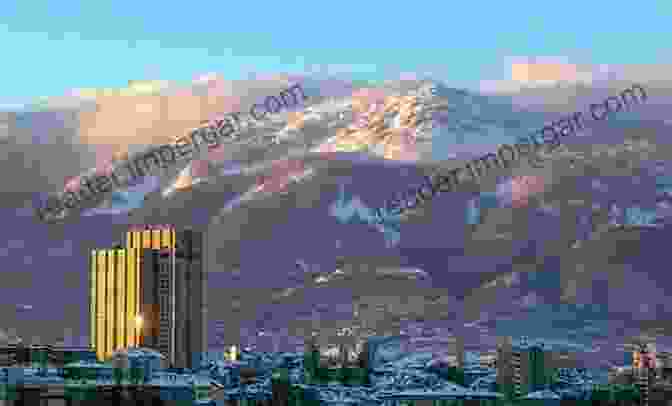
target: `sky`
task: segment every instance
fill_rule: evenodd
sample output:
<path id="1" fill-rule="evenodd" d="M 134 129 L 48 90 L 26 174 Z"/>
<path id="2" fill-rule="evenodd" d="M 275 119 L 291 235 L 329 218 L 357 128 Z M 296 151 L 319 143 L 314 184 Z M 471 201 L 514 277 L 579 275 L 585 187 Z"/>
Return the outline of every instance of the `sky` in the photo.
<path id="1" fill-rule="evenodd" d="M 502 61 L 517 56 L 563 56 L 579 62 L 602 64 L 643 63 L 663 63 L 670 60 L 666 52 L 661 52 L 665 38 L 671 37 L 669 19 L 672 9 L 670 2 L 652 1 L 639 5 L 569 0 L 553 8 L 533 1 L 489 2 L 452 2 L 428 1 L 411 8 L 378 2 L 340 1 L 328 7 L 300 1 L 285 3 L 222 2 L 208 1 L 190 2 L 188 7 L 173 7 L 157 1 L 132 2 L 127 0 L 103 2 L 22 0 L 5 2 L 0 10 L 0 41 L 3 45 L 4 60 L 0 82 L 0 105 L 21 104 L 35 97 L 61 94 L 71 88 L 124 86 L 129 79 L 189 80 L 195 72 L 218 71 L 231 81 L 253 72 L 307 71 L 314 65 L 329 66 L 333 70 L 380 76 L 381 72 L 435 72 L 451 83 L 470 88 L 484 78 L 496 79 L 504 74 Z"/>

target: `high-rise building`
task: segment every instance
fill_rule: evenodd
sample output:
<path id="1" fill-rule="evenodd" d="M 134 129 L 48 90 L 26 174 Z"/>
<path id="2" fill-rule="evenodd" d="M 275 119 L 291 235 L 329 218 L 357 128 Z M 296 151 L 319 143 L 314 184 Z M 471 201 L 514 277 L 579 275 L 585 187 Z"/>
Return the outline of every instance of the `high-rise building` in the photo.
<path id="1" fill-rule="evenodd" d="M 509 398 L 511 398 L 515 395 L 514 382 L 513 351 L 513 345 L 510 337 L 500 337 L 498 340 L 497 355 L 496 366 L 497 370 L 496 375 L 496 381 L 499 388 L 499 391 Z"/>
<path id="2" fill-rule="evenodd" d="M 138 284 L 139 278 L 139 263 L 135 251 L 129 251 L 122 249 L 105 249 L 101 250 L 93 250 L 91 254 L 89 279 L 90 283 L 90 345 L 95 349 L 98 359 L 102 360 L 111 357 L 112 353 L 118 349 L 137 345 L 139 322 Z"/>
<path id="3" fill-rule="evenodd" d="M 665 351 L 661 351 L 657 353 L 657 365 L 659 373 L 660 379 L 667 381 L 672 381 L 672 352 Z"/>
<path id="4" fill-rule="evenodd" d="M 650 390 L 653 378 L 652 370 L 641 368 L 635 370 L 635 384 L 639 389 L 641 396 L 641 405 L 645 406 L 648 405 L 649 395 Z"/>
<path id="5" fill-rule="evenodd" d="M 524 341 L 515 344 L 507 337 L 499 343 L 497 365 L 497 382 L 501 392 L 514 397 L 519 397 L 531 392 L 542 390 L 549 381 L 555 367 L 554 362 L 555 358 L 554 353 L 545 349 L 543 344 L 537 343 L 531 344 Z"/>
<path id="6" fill-rule="evenodd" d="M 455 335 L 455 346 L 456 366 L 460 369 L 464 369 L 465 363 L 465 355 L 464 340 L 461 335 Z"/>
<path id="7" fill-rule="evenodd" d="M 527 377 L 526 381 L 527 391 L 530 392 L 538 391 L 544 389 L 548 381 L 548 376 L 547 371 L 550 372 L 551 368 L 550 362 L 551 358 L 549 352 L 545 352 L 543 346 L 537 345 L 533 345 L 526 351 L 528 364 L 527 369 Z M 525 372 L 524 363 L 523 364 L 523 372 Z"/>
<path id="8" fill-rule="evenodd" d="M 206 349 L 205 296 L 205 276 L 201 263 L 202 234 L 189 230 L 178 231 L 168 226 L 149 226 L 126 232 L 126 249 L 93 250 L 91 254 L 90 289 L 90 328 L 91 346 L 95 348 L 99 359 L 109 358 L 114 351 L 126 347 L 144 345 L 159 350 L 177 367 L 192 367 L 195 357 L 200 358 Z"/>
<path id="9" fill-rule="evenodd" d="M 289 406 L 289 396 L 291 385 L 289 377 L 289 373 L 287 368 L 279 368 L 273 372 L 271 379 L 272 401 L 272 405 L 283 406 Z"/>
<path id="10" fill-rule="evenodd" d="M 310 335 L 305 339 L 304 352 L 304 360 L 303 360 L 307 383 L 312 384 L 318 381 L 318 374 L 320 366 L 320 354 L 316 336 Z"/>
<path id="11" fill-rule="evenodd" d="M 207 338 L 205 314 L 205 301 L 206 281 L 201 258 L 202 234 L 191 230 L 177 231 L 175 247 L 161 250 L 143 248 L 140 263 L 140 284 L 141 288 L 140 311 L 144 321 L 140 344 L 155 349 L 165 355 L 174 367 L 193 368 L 199 365 L 201 358 L 207 349 Z"/>
<path id="12" fill-rule="evenodd" d="M 639 389 L 641 396 L 641 405 L 648 405 L 649 393 L 655 374 L 655 352 L 649 350 L 652 348 L 646 343 L 639 343 L 633 354 L 633 367 L 636 383 Z"/>

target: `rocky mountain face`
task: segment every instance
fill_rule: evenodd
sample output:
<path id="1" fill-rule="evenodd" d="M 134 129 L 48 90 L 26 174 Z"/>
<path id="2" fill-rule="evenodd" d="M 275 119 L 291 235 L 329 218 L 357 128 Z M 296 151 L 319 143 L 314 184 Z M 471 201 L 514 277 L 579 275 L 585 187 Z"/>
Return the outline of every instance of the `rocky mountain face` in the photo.
<path id="1" fill-rule="evenodd" d="M 296 316 L 289 330 L 306 331 L 319 318 L 324 329 L 354 323 L 350 312 L 342 322 L 332 306 L 307 311 L 316 300 L 334 303 L 374 302 L 388 310 L 358 313 L 373 330 L 396 331 L 419 317 L 428 324 L 455 326 L 473 340 L 484 342 L 506 331 L 516 332 L 513 321 L 523 321 L 534 307 L 552 321 L 559 305 L 578 317 L 580 312 L 574 303 L 601 303 L 600 321 L 577 318 L 571 328 L 548 327 L 548 336 L 590 337 L 597 324 L 608 327 L 611 319 L 618 338 L 637 330 L 656 316 L 639 317 L 621 327 L 629 305 L 613 305 L 610 292 L 602 290 L 600 278 L 610 280 L 608 289 L 616 289 L 634 277 L 631 265 L 616 265 L 614 254 L 624 256 L 622 262 L 635 255 L 641 234 L 666 232 L 643 228 L 624 231 L 610 224 L 610 200 L 623 210 L 636 206 L 656 209 L 648 202 L 635 203 L 626 191 L 639 178 L 639 187 L 654 200 L 657 193 L 651 184 L 663 169 L 651 163 L 665 160 L 666 148 L 657 138 L 668 126 L 647 119 L 624 127 L 621 122 L 594 124 L 585 134 L 600 143 L 577 138 L 546 159 L 542 168 L 531 168 L 525 161 L 475 185 L 466 185 L 463 193 L 435 198 L 403 222 L 399 249 L 382 249 L 381 234 L 363 224 L 342 224 L 329 218 L 327 205 L 335 200 L 343 183 L 369 207 L 375 207 L 401 188 L 419 183 L 419 176 L 438 166 L 454 167 L 479 153 L 496 148 L 496 142 L 488 142 L 489 126 L 500 124 L 500 142 L 510 140 L 539 121 L 541 113 L 523 112 L 527 120 L 520 119 L 512 110 L 505 114 L 502 100 L 456 102 L 452 114 L 443 95 L 423 99 L 414 93 L 382 99 L 362 115 L 364 124 L 333 128 L 311 124 L 311 112 L 320 111 L 318 107 L 308 108 L 299 127 L 316 139 L 314 151 L 332 153 L 327 159 L 304 158 L 316 171 L 310 179 L 290 184 L 283 193 L 259 194 L 232 209 L 221 211 L 222 201 L 251 191 L 245 176 L 216 178 L 168 201 L 157 198 L 129 215 L 137 222 L 193 221 L 199 212 L 209 236 L 210 270 L 227 272 L 234 264 L 247 263 L 237 285 L 264 273 L 264 287 L 229 294 L 239 298 L 237 310 L 226 303 L 215 305 L 223 318 L 236 325 L 252 324 L 249 331 L 272 330 L 272 322 L 265 318 L 264 289 L 276 292 L 273 307 Z M 499 183 L 513 177 L 530 175 L 543 179 L 545 187 L 531 195 L 525 207 L 501 206 L 482 209 L 482 222 L 466 225 L 464 203 L 472 194 L 496 190 Z M 326 272 L 333 269 L 334 241 L 342 241 L 352 266 L 363 271 L 340 282 L 310 285 L 282 280 L 296 259 L 308 256 Z M 488 107 L 496 116 L 480 118 L 484 142 L 464 139 L 462 151 L 438 157 L 433 149 L 447 132 L 440 120 L 462 119 L 458 111 L 468 105 L 483 111 Z M 366 270 L 391 265 L 400 267 L 408 263 L 428 271 L 433 282 L 365 280 Z M 503 285 L 488 294 L 481 287 L 510 272 L 525 275 L 523 287 Z M 413 227 L 426 227 L 430 220 L 448 216 L 443 222 L 459 232 L 446 235 L 440 223 L 429 232 L 413 232 Z M 532 288 L 531 275 L 539 273 L 557 282 Z M 261 250 L 277 259 L 271 268 L 252 256 Z M 306 231 L 312 242 L 300 236 L 308 223 L 321 229 L 319 237 Z M 340 151 L 369 153 L 365 159 L 339 156 Z M 410 147 L 404 149 L 400 132 L 410 132 Z M 347 243 L 350 238 L 372 248 L 358 249 Z M 392 166 L 403 159 L 398 155 L 413 150 L 413 158 Z M 423 120 L 434 109 L 446 117 Z M 284 235 L 298 236 L 302 242 L 277 240 Z M 396 125 L 413 121 L 412 129 L 397 129 Z M 452 89 L 453 97 L 466 98 L 466 94 Z M 402 307 L 393 304 L 398 297 L 405 297 Z M 656 280 L 653 271 L 647 271 L 646 280 Z M 281 142 L 262 152 L 270 154 Z M 470 137 L 480 137 L 477 127 Z M 354 286 L 361 287 L 361 293 L 353 293 Z M 609 339 L 604 332 L 597 341 Z"/>
<path id="2" fill-rule="evenodd" d="M 116 239 L 131 224 L 172 224 L 206 230 L 206 263 L 211 282 L 209 313 L 212 320 L 226 320 L 222 342 L 285 340 L 317 328 L 332 332 L 356 324 L 368 332 L 409 331 L 415 322 L 427 326 L 439 344 L 444 335 L 460 334 L 469 342 L 491 347 L 499 334 L 543 335 L 589 344 L 595 360 L 605 355 L 595 348 L 607 348 L 627 335 L 658 327 L 657 321 L 669 311 L 662 244 L 667 234 L 668 190 L 655 184 L 670 173 L 666 159 L 670 152 L 663 137 L 670 127 L 643 105 L 619 118 L 593 124 L 567 142 L 535 169 L 525 160 L 510 168 L 497 170 L 477 182 L 465 183 L 459 191 L 434 198 L 402 220 L 399 245 L 387 247 L 381 231 L 364 224 L 344 224 L 328 211 L 344 186 L 367 207 L 376 208 L 396 193 L 418 185 L 424 175 L 437 168 L 453 168 L 537 128 L 560 113 L 548 107 L 519 109 L 513 97 L 485 96 L 428 81 L 388 83 L 375 89 L 346 89 L 320 97 L 321 83 L 305 81 L 303 85 L 310 101 L 303 107 L 269 116 L 267 121 L 244 127 L 240 142 L 191 161 L 188 173 L 181 167 L 158 174 L 158 185 L 144 196 L 144 204 L 117 214 L 75 218 L 46 231 L 54 235 L 79 227 L 105 226 Z M 32 167 L 20 158 L 30 152 L 51 148 L 16 143 L 4 150 L 15 171 L 40 186 L 59 173 L 74 174 L 93 165 L 63 151 L 65 162 L 46 181 L 27 169 L 47 174 L 47 156 Z M 629 207 L 656 211 L 660 228 L 622 227 Z M 534 176 L 540 183 L 526 193 L 525 204 L 512 206 L 512 178 Z M 498 202 L 480 208 L 479 220 L 470 225 L 466 220 L 468 202 L 483 193 L 494 193 Z M 378 268 L 419 267 L 428 276 L 410 277 L 410 273 L 376 274 Z M 258 99 L 282 90 L 284 83 L 269 91 L 257 89 L 239 106 L 243 111 Z M 345 258 L 348 270 L 335 275 L 337 258 Z M 585 110 L 587 104 L 579 93 L 572 110 Z M 308 271 L 296 271 L 299 258 L 307 264 Z M 18 191 L 24 198 L 34 185 Z"/>

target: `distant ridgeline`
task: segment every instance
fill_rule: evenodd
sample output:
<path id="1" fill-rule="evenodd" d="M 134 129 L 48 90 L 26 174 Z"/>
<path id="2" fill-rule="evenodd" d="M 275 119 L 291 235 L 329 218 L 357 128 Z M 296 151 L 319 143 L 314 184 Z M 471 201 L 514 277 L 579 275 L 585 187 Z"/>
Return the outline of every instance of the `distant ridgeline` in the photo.
<path id="1" fill-rule="evenodd" d="M 382 212 L 382 220 L 375 210 L 367 206 L 359 196 L 352 197 L 349 193 L 346 198 L 345 185 L 339 184 L 339 198 L 330 205 L 330 214 L 338 219 L 342 223 L 356 223 L 373 225 L 384 234 L 387 248 L 397 245 L 400 240 L 400 223 L 399 216 L 392 216 Z M 639 206 L 628 207 L 623 210 L 612 203 L 609 213 L 610 224 L 617 226 L 661 227 L 662 218 L 666 217 L 660 209 L 646 209 Z M 478 196 L 468 200 L 465 215 L 465 223 L 473 225 L 479 224 L 481 220 L 481 209 L 490 209 L 508 206 L 508 199 L 501 196 L 496 192 L 481 192 Z M 656 202 L 669 202 L 670 215 L 672 212 L 672 176 L 658 176 L 656 180 Z"/>
<path id="2" fill-rule="evenodd" d="M 639 206 L 626 207 L 624 211 L 613 202 L 609 208 L 609 224 L 616 226 L 662 227 L 663 220 L 672 213 L 672 176 L 661 176 L 656 177 L 656 194 L 655 199 L 658 206 L 654 209 L 646 209 Z"/>
<path id="3" fill-rule="evenodd" d="M 656 228 L 662 227 L 662 216 L 658 214 L 656 209 L 646 209 L 639 206 L 634 206 L 623 209 L 612 203 L 609 208 L 608 223 L 612 228 L 647 227 Z"/>
<path id="4" fill-rule="evenodd" d="M 353 223 L 366 224 L 373 225 L 384 234 L 386 247 L 390 248 L 398 244 L 400 240 L 400 222 L 398 216 L 390 216 L 383 212 L 379 217 L 375 210 L 365 205 L 361 198 L 349 196 L 346 199 L 345 186 L 342 184 L 339 185 L 339 198 L 331 204 L 329 209 L 330 215 L 337 218 L 342 224 Z"/>
<path id="5" fill-rule="evenodd" d="M 625 209 L 625 213 L 623 225 L 650 226 L 659 226 L 658 221 L 660 218 L 655 209 L 644 209 L 635 205 L 634 207 L 629 207 Z"/>
<path id="6" fill-rule="evenodd" d="M 609 224 L 613 226 L 619 226 L 626 227 L 630 226 L 647 227 L 661 227 L 662 220 L 666 217 L 661 209 L 647 209 L 640 206 L 634 206 L 623 209 L 616 205 L 616 203 L 611 203 L 609 207 Z M 473 225 L 479 224 L 481 220 L 481 209 L 489 209 L 503 207 L 502 203 L 496 192 L 481 192 L 478 196 L 468 200 L 465 215 L 465 223 Z M 672 203 L 672 177 L 658 177 L 656 185 L 656 200 L 659 204 L 663 202 L 667 202 Z M 669 204 L 668 209 L 670 214 L 672 214 L 672 204 Z"/>

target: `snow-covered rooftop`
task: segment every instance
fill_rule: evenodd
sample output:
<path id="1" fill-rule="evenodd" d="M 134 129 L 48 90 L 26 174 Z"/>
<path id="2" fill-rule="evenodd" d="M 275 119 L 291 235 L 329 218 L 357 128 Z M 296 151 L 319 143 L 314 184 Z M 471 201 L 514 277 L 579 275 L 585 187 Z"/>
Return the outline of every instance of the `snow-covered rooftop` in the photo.
<path id="1" fill-rule="evenodd" d="M 395 394 L 383 395 L 377 396 L 381 399 L 406 399 L 410 400 L 415 399 L 445 399 L 469 397 L 478 398 L 499 398 L 504 396 L 496 392 L 478 391 L 472 391 L 455 384 L 453 388 L 443 388 L 440 390 L 414 390 L 402 391 Z"/>
<path id="2" fill-rule="evenodd" d="M 120 356 L 128 356 L 132 357 L 137 356 L 148 356 L 166 359 L 164 355 L 157 351 L 149 348 L 139 347 L 128 347 L 130 348 L 125 348 L 117 350 L 113 353 L 113 357 Z"/>
<path id="3" fill-rule="evenodd" d="M 77 367 L 98 368 L 112 368 L 112 366 L 94 361 L 81 360 L 79 361 L 78 361 L 66 364 L 65 367 Z"/>
<path id="4" fill-rule="evenodd" d="M 559 400 L 560 396 L 550 390 L 541 390 L 543 391 L 538 391 L 530 393 L 523 398 L 527 399 L 552 399 Z"/>

